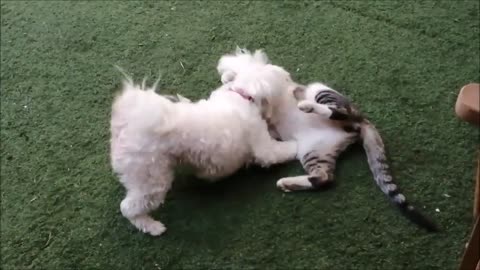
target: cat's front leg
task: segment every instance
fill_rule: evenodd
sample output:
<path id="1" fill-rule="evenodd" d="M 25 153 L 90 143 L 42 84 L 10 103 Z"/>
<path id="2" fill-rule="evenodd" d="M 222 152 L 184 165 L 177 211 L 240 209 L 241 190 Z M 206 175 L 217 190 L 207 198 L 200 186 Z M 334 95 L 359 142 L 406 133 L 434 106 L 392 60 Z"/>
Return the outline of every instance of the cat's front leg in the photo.
<path id="1" fill-rule="evenodd" d="M 332 114 L 332 110 L 327 105 L 315 103 L 314 101 L 306 100 L 301 100 L 297 105 L 298 108 L 302 111 L 306 113 L 313 113 L 317 114 L 326 118 L 329 118 Z"/>
<path id="2" fill-rule="evenodd" d="M 351 120 L 356 121 L 361 120 L 361 117 L 354 114 L 348 112 L 346 108 L 340 108 L 336 106 L 332 105 L 319 104 L 313 101 L 307 100 L 302 100 L 296 105 L 299 109 L 306 113 L 314 113 L 328 119 L 333 120 L 340 120 L 338 121 Z"/>

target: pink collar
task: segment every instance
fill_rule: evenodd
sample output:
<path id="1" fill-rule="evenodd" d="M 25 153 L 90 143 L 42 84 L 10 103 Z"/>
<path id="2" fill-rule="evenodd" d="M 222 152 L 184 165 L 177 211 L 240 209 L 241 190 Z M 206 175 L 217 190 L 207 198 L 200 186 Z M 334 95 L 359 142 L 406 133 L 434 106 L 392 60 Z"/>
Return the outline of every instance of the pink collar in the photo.
<path id="1" fill-rule="evenodd" d="M 238 94 L 243 98 L 251 102 L 254 102 L 254 98 L 248 95 L 244 89 L 238 88 L 234 89 L 230 88 L 228 88 L 228 90 L 234 92 Z"/>

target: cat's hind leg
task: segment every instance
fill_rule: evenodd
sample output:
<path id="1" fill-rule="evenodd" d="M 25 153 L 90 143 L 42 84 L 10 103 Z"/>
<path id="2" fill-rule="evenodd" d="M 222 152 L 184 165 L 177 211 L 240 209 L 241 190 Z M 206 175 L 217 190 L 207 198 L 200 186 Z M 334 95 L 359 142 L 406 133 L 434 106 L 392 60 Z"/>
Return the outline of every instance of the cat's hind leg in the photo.
<path id="1" fill-rule="evenodd" d="M 299 176 L 280 178 L 282 179 L 278 180 L 276 184 L 278 188 L 285 192 L 308 190 L 319 189 L 319 187 L 315 187 L 313 184 L 309 175 L 301 175 L 303 176 Z M 334 182 L 332 181 L 330 182 L 326 181 L 324 186 L 322 187 L 327 187 L 329 183 L 330 184 Z"/>
<path id="2" fill-rule="evenodd" d="M 349 145 L 356 141 L 356 136 L 354 132 L 336 141 L 323 142 L 310 150 L 304 152 L 300 155 L 300 161 L 304 169 L 308 175 L 281 178 L 281 179 L 277 181 L 277 187 L 286 192 L 293 191 L 306 190 L 323 189 L 331 186 L 334 181 L 334 174 L 337 158 Z"/>
<path id="3" fill-rule="evenodd" d="M 323 153 L 317 150 L 313 150 L 304 155 L 301 160 L 302 165 L 308 175 L 281 178 L 281 179 L 277 181 L 277 187 L 285 192 L 305 190 L 321 189 L 330 186 L 334 180 L 334 173 L 337 155 L 333 153 Z"/>

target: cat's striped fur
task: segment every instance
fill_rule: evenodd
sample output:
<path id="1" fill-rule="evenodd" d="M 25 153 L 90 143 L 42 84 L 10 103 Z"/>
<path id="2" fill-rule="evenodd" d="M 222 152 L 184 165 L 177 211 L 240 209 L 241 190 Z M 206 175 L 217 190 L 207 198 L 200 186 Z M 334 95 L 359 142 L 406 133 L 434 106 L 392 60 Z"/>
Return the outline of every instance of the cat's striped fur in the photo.
<path id="1" fill-rule="evenodd" d="M 295 94 L 296 98 L 301 100 L 298 105 L 301 110 L 307 113 L 313 113 L 329 119 L 335 122 L 351 135 L 346 137 L 346 139 L 330 148 L 330 151 L 324 151 L 312 150 L 303 155 L 301 162 L 308 175 L 308 180 L 311 185 L 311 189 L 315 189 L 320 188 L 333 181 L 336 160 L 340 153 L 344 151 L 348 146 L 359 140 L 363 143 L 363 148 L 365 149 L 369 165 L 375 181 L 377 185 L 382 191 L 401 211 L 408 219 L 429 231 L 437 231 L 438 229 L 435 224 L 424 216 L 413 206 L 409 203 L 393 180 L 387 161 L 384 144 L 378 131 L 373 124 L 368 121 L 347 98 L 331 88 L 317 88 L 315 93 L 307 93 L 308 89 L 304 88 L 299 88 Z M 305 185 L 300 189 L 306 189 Z M 295 180 L 289 183 L 294 184 Z"/>

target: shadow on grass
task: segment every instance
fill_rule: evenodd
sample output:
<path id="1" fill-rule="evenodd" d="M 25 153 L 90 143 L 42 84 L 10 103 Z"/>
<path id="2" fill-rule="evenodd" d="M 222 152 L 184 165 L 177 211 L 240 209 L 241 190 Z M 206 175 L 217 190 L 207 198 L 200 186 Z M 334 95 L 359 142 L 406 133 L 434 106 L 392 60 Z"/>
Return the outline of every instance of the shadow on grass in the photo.
<path id="1" fill-rule="evenodd" d="M 155 245 L 160 245 L 172 242 L 179 242 L 186 246 L 194 245 L 200 248 L 213 248 L 225 246 L 227 242 L 235 241 L 241 226 L 245 224 L 245 218 L 254 219 L 265 218 L 265 208 L 273 209 L 282 203 L 282 197 L 286 196 L 290 200 L 298 201 L 298 205 L 310 201 L 317 202 L 315 193 L 328 193 L 322 195 L 319 201 L 332 203 L 331 201 L 338 197 L 337 186 L 347 186 L 351 187 L 352 183 L 343 183 L 337 180 L 329 187 L 321 190 L 284 194 L 276 188 L 276 181 L 283 177 L 305 174 L 298 162 L 263 168 L 254 166 L 244 169 L 225 179 L 212 183 L 195 177 L 187 171 L 179 171 L 163 205 L 158 209 L 151 213 L 153 217 L 166 225 L 167 231 L 162 237 L 163 241 L 157 242 L 154 237 L 149 242 Z M 361 145 L 355 144 L 339 157 L 336 175 L 343 179 L 354 178 L 351 174 L 355 171 L 347 168 L 352 160 L 364 155 Z M 123 233 L 128 232 L 124 237 L 131 238 L 133 233 L 135 238 L 141 239 L 150 238 L 134 229 L 121 215 L 118 210 L 115 223 L 120 231 L 130 228 Z M 118 225 L 119 220 L 122 225 Z"/>
<path id="2" fill-rule="evenodd" d="M 182 172 L 178 174 L 171 190 L 168 194 L 164 205 L 158 210 L 153 213 L 154 217 L 164 222 L 166 226 L 172 229 L 168 237 L 174 237 L 178 236 L 192 243 L 211 246 L 223 241 L 228 241 L 235 234 L 236 228 L 242 224 L 242 218 L 250 215 L 246 214 L 253 211 L 258 202 L 264 200 L 273 193 L 277 191 L 275 185 L 276 180 L 284 175 L 296 165 L 292 164 L 275 166 L 267 169 L 256 167 L 252 167 L 241 170 L 232 176 L 219 181 L 211 183 Z"/>

